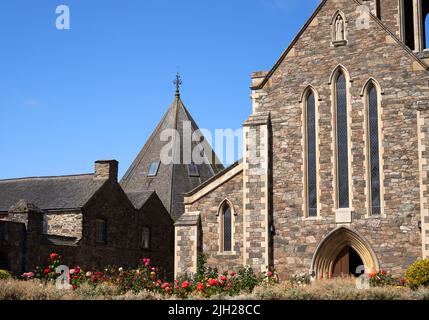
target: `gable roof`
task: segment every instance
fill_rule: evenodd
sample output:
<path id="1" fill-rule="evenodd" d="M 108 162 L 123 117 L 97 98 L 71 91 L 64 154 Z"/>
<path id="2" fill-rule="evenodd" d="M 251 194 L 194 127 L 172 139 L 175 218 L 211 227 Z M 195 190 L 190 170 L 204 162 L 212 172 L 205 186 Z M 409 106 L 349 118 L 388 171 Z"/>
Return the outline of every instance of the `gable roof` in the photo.
<path id="1" fill-rule="evenodd" d="M 264 78 L 264 79 L 257 84 L 251 87 L 252 90 L 258 90 L 263 88 L 273 74 L 275 72 L 303 34 L 316 16 L 317 16 L 328 0 L 322 0 L 319 5 L 289 45 Z M 399 44 L 402 49 L 405 50 L 410 57 L 421 65 L 424 69 L 429 70 L 429 67 L 409 48 L 379 19 L 370 11 L 369 12 L 370 18 L 376 22 L 384 31 L 392 37 L 397 44 Z M 362 2 L 359 0 L 350 0 L 361 6 Z"/>
<path id="2" fill-rule="evenodd" d="M 126 193 L 126 194 L 128 198 L 131 202 L 133 204 L 134 208 L 138 210 L 142 208 L 145 203 L 150 199 L 153 194 L 155 194 L 155 191 L 141 191 L 139 192 L 132 192 Z"/>
<path id="3" fill-rule="evenodd" d="M 0 180 L 0 212 L 6 212 L 21 200 L 30 202 L 42 210 L 54 210 L 81 209 L 104 184 L 107 180 L 94 180 L 94 174 L 87 174 L 83 175 L 62 176 L 54 177 L 41 177 L 14 179 L 4 180 Z"/>
<path id="4" fill-rule="evenodd" d="M 188 137 L 184 137 L 183 128 L 185 122 L 190 122 L 191 126 L 191 134 L 198 130 L 197 125 L 180 98 L 180 93 L 176 92 L 175 98 L 159 123 L 144 146 L 141 150 L 132 164 L 125 174 L 120 183 L 126 194 L 132 194 L 138 192 L 146 192 L 155 191 L 174 221 L 184 213 L 183 194 L 193 189 L 222 170 L 223 166 L 216 156 L 212 149 L 204 150 L 205 164 L 198 165 L 199 177 L 190 177 L 187 165 L 181 164 L 160 164 L 157 175 L 152 177 L 148 177 L 148 173 L 151 163 L 160 161 L 161 151 L 165 145 L 172 142 L 162 141 L 161 134 L 167 129 L 172 129 L 176 130 L 180 136 L 180 150 L 172 149 L 173 154 L 179 154 L 181 160 L 183 157 L 183 140 Z M 198 142 L 192 142 L 192 148 L 197 146 Z"/>

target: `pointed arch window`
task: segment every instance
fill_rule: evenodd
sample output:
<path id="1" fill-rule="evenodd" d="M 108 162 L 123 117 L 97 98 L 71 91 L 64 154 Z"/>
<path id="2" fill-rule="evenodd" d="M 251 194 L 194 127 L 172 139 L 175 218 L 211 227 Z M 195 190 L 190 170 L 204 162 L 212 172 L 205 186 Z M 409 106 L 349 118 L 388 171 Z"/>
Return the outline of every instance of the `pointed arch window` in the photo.
<path id="1" fill-rule="evenodd" d="M 380 171 L 380 156 L 379 133 L 379 108 L 378 93 L 377 89 L 373 83 L 369 83 L 367 90 L 367 128 L 368 136 L 367 134 L 368 144 L 368 170 L 369 176 L 368 180 L 370 187 L 370 194 L 369 198 L 370 202 L 371 214 L 376 215 L 381 214 L 381 210 Z"/>
<path id="2" fill-rule="evenodd" d="M 221 226 L 220 235 L 220 247 L 222 252 L 233 252 L 233 213 L 232 208 L 228 201 L 224 201 L 220 208 L 220 228 Z"/>
<path id="3" fill-rule="evenodd" d="M 339 71 L 335 84 L 336 104 L 336 145 L 337 157 L 336 161 L 337 167 L 337 192 L 338 208 L 349 208 L 349 181 L 348 136 L 348 103 L 346 78 L 343 72 Z"/>
<path id="4" fill-rule="evenodd" d="M 316 130 L 316 101 L 314 93 L 310 90 L 307 95 L 305 102 L 305 136 L 306 158 L 306 205 L 307 209 L 306 215 L 309 217 L 316 217 L 318 204 L 317 193 L 317 156 L 316 151 L 317 147 Z"/>

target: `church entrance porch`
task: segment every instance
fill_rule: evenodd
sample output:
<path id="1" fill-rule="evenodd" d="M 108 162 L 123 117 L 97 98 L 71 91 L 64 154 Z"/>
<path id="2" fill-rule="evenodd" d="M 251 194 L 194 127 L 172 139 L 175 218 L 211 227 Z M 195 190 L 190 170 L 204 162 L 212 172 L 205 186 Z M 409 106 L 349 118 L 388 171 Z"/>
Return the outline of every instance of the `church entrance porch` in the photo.
<path id="1" fill-rule="evenodd" d="M 352 275 L 357 276 L 363 272 L 363 265 L 368 273 L 379 268 L 378 261 L 372 249 L 366 240 L 350 229 L 344 227 L 340 227 L 326 236 L 319 245 L 313 258 L 311 272 L 315 279 L 319 279 L 327 277 L 333 277 L 348 276 Z M 357 270 L 359 266 L 362 270 Z"/>

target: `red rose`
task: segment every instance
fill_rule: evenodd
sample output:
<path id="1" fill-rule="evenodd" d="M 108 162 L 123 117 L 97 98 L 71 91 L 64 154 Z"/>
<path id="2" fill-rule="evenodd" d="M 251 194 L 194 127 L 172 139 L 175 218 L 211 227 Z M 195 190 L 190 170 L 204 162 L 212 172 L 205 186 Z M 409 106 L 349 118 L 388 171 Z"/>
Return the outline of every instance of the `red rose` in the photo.
<path id="1" fill-rule="evenodd" d="M 52 261 L 56 260 L 59 256 L 57 253 L 51 253 L 50 256 L 50 260 Z"/>
<path id="2" fill-rule="evenodd" d="M 237 274 L 235 272 L 231 272 L 230 275 L 232 277 L 233 277 Z"/>
<path id="3" fill-rule="evenodd" d="M 161 288 L 165 290 L 165 289 L 170 287 L 169 283 L 163 283 L 161 286 Z"/>
<path id="4" fill-rule="evenodd" d="M 80 267 L 75 267 L 74 269 L 74 273 L 77 274 L 79 274 L 81 270 Z"/>
<path id="5" fill-rule="evenodd" d="M 221 276 L 220 279 L 223 283 L 224 282 L 228 280 L 227 276 Z"/>
<path id="6" fill-rule="evenodd" d="M 75 290 L 79 287 L 77 285 L 73 285 L 73 290 Z"/>
<path id="7" fill-rule="evenodd" d="M 210 279 L 207 281 L 209 286 L 217 286 L 219 282 L 218 281 L 217 279 Z"/>
<path id="8" fill-rule="evenodd" d="M 269 271 L 268 270 L 267 275 L 268 277 L 272 277 L 273 276 L 273 272 Z"/>
<path id="9" fill-rule="evenodd" d="M 45 275 L 49 274 L 51 272 L 50 268 L 45 268 L 43 272 L 44 272 Z"/>
<path id="10" fill-rule="evenodd" d="M 200 282 L 199 282 L 196 287 L 197 291 L 203 291 L 204 289 L 204 284 Z"/>
<path id="11" fill-rule="evenodd" d="M 190 283 L 186 281 L 184 281 L 181 286 L 182 286 L 183 289 L 187 289 L 190 285 Z"/>

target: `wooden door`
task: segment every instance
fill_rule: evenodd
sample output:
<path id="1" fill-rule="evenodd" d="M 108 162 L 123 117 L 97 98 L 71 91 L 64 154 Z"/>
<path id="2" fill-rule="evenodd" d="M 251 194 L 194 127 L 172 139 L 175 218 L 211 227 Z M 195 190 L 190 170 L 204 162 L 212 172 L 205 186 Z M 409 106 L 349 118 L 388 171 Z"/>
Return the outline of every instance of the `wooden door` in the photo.
<path id="1" fill-rule="evenodd" d="M 333 272 L 333 276 L 335 277 L 348 276 L 350 275 L 350 248 L 346 247 L 338 256 L 334 264 Z"/>

